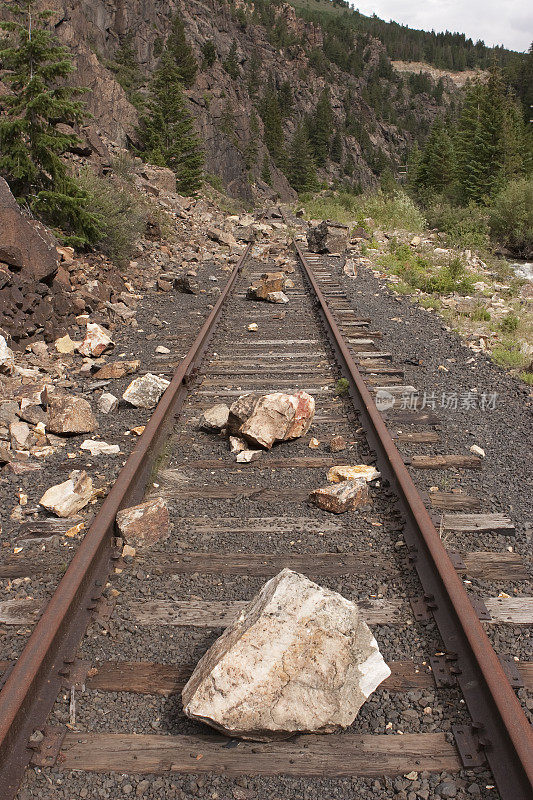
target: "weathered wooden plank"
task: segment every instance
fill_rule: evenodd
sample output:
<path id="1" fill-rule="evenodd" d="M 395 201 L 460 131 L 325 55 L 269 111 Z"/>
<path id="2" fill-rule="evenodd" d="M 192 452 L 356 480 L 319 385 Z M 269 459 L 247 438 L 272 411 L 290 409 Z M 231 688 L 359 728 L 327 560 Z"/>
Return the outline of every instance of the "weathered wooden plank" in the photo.
<path id="1" fill-rule="evenodd" d="M 440 435 L 435 431 L 422 431 L 418 432 L 400 432 L 392 436 L 398 441 L 405 443 L 435 443 L 440 441 Z"/>
<path id="2" fill-rule="evenodd" d="M 430 502 L 433 508 L 448 510 L 476 510 L 480 508 L 480 502 L 477 498 L 462 493 L 446 492 L 437 491 L 429 493 Z"/>
<path id="3" fill-rule="evenodd" d="M 488 580 L 525 581 L 529 578 L 528 570 L 523 558 L 520 554 L 507 552 L 499 553 L 479 551 L 477 552 L 469 552 L 460 554 L 466 566 L 466 573 L 469 577 L 480 578 Z"/>
<path id="4" fill-rule="evenodd" d="M 41 603 L 36 600 L 14 599 L 0 602 L 0 623 L 11 625 L 19 625 L 34 624 L 41 611 Z"/>
<path id="5" fill-rule="evenodd" d="M 508 516 L 498 513 L 487 513 L 485 514 L 444 514 L 441 521 L 442 527 L 446 530 L 458 532 L 494 532 L 507 534 L 511 534 L 515 532 L 515 525 Z"/>
<path id="6" fill-rule="evenodd" d="M 412 770 L 435 772 L 458 772 L 462 767 L 454 745 L 449 743 L 444 733 L 391 735 L 298 736 L 288 741 L 262 743 L 231 740 L 216 734 L 169 736 L 154 735 L 82 733 L 68 731 L 63 742 L 56 767 L 65 770 L 82 770 L 96 772 L 146 773 L 155 774 L 212 772 L 227 775 L 293 775 L 330 777 L 392 775 L 403 774 Z"/>
<path id="7" fill-rule="evenodd" d="M 140 662 L 130 662 L 113 661 L 109 662 L 92 662 L 91 676 L 86 679 L 87 688 L 100 691 L 119 692 L 127 692 L 152 695 L 169 696 L 180 692 L 194 669 L 196 664 L 185 665 L 163 664 Z M 402 692 L 418 688 L 434 688 L 433 674 L 429 666 L 416 663 L 412 661 L 388 662 L 392 674 L 380 685 L 379 690 Z"/>
<path id="8" fill-rule="evenodd" d="M 182 627 L 221 628 L 227 627 L 234 620 L 247 604 L 246 601 L 191 601 L 152 600 L 148 601 L 132 601 L 127 604 L 128 609 L 139 625 L 168 625 Z M 366 621 L 370 624 L 400 624 L 411 616 L 410 607 L 402 600 L 377 600 L 358 601 L 358 605 Z"/>
<path id="9" fill-rule="evenodd" d="M 520 597 L 507 597 L 483 598 L 486 606 L 492 617 L 492 622 L 496 623 L 507 623 L 525 625 L 533 624 L 533 597 L 518 596 Z"/>
<path id="10" fill-rule="evenodd" d="M 481 469 L 482 465 L 482 459 L 473 455 L 462 455 L 414 455 L 411 459 L 411 467 L 418 469 L 449 469 L 453 468 L 462 469 Z"/>
<path id="11" fill-rule="evenodd" d="M 17 530 L 17 538 L 20 540 L 32 538 L 41 538 L 50 537 L 56 535 L 63 535 L 69 530 L 83 520 L 82 516 L 78 515 L 63 519 L 54 518 L 39 520 L 31 520 L 20 524 Z"/>
<path id="12" fill-rule="evenodd" d="M 150 497 L 160 496 L 165 498 L 198 499 L 236 500 L 243 499 L 248 499 L 255 502 L 268 503 L 283 502 L 287 500 L 298 502 L 306 500 L 309 495 L 309 489 L 271 489 L 241 486 L 180 486 L 174 485 L 169 481 L 164 482 L 159 478 L 161 482 L 160 488 L 149 493 Z"/>
<path id="13" fill-rule="evenodd" d="M 390 411 L 383 414 L 396 426 L 408 424 L 417 425 L 425 424 L 430 425 L 438 424 L 441 421 L 438 415 L 432 411 L 399 410 L 397 411 Z"/>
<path id="14" fill-rule="evenodd" d="M 301 469 L 322 468 L 332 466 L 340 460 L 330 456 L 324 456 L 322 457 L 288 457 L 284 459 L 272 459 L 264 458 L 253 461 L 248 464 L 244 464 L 234 461 L 215 459 L 202 459 L 187 461 L 176 463 L 174 468 L 179 469 L 202 469 L 215 470 L 219 469 L 228 470 L 240 470 L 243 468 L 280 469 L 296 468 Z"/>

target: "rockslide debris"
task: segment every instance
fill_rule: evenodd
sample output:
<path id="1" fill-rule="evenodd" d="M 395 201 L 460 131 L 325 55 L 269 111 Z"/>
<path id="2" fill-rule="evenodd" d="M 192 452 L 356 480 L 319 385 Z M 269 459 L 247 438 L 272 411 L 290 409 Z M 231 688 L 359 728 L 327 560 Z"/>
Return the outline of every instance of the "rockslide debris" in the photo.
<path id="1" fill-rule="evenodd" d="M 260 396 L 252 394 L 242 395 L 229 408 L 228 429 L 230 434 L 244 438 L 252 444 L 269 450 L 275 442 L 298 438 L 306 434 L 313 420 L 315 408 L 314 397 L 300 390 L 292 394 L 275 392 Z"/>
<path id="2" fill-rule="evenodd" d="M 304 575 L 285 569 L 267 583 L 201 659 L 182 693 L 184 713 L 232 736 L 258 740 L 288 737 L 298 732 L 329 733 L 350 725 L 365 701 L 390 672 L 380 653 L 376 640 L 361 616 L 357 605 L 337 593 L 313 583 Z"/>

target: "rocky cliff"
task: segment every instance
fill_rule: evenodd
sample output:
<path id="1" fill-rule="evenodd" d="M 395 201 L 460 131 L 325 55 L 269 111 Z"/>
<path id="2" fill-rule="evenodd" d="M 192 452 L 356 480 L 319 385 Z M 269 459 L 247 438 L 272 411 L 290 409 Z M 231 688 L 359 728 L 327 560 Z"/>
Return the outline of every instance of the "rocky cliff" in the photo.
<path id="1" fill-rule="evenodd" d="M 267 81 L 271 80 L 278 89 L 286 81 L 292 89 L 292 110 L 282 119 L 286 142 L 302 119 L 313 110 L 325 85 L 329 87 L 335 130 L 342 132 L 344 156 L 339 164 L 330 159 L 319 175 L 327 182 L 342 181 L 365 187 L 374 183 L 384 163 L 401 164 L 420 130 L 426 130 L 440 107 L 431 93 L 413 95 L 408 83 L 391 70 L 382 42 L 367 35 L 361 42 L 361 74 L 355 78 L 328 61 L 326 70 L 316 62 L 324 41 L 321 28 L 298 17 L 292 6 L 281 3 L 268 8 L 271 21 L 284 32 L 285 46 L 279 46 L 251 2 L 216 0 L 98 0 L 39 0 L 39 4 L 54 11 L 53 24 L 58 35 L 72 50 L 78 70 L 72 80 L 90 89 L 85 98 L 94 128 L 113 141 L 124 144 L 135 141 L 138 102 L 157 63 L 174 15 L 179 14 L 184 22 L 186 34 L 200 65 L 193 87 L 186 94 L 206 149 L 206 172 L 216 177 L 231 195 L 252 201 L 252 186 L 261 186 L 261 168 L 267 156 L 262 118 L 255 112 Z M 283 173 L 270 160 L 271 188 L 285 200 L 294 196 Z M 238 77 L 231 77 L 222 65 L 234 44 Z M 214 43 L 214 62 L 207 67 L 201 51 L 207 41 Z M 446 103 L 456 89 L 449 80 L 439 103 Z M 346 113 L 356 122 L 356 128 L 346 129 Z M 270 5 L 263 0 L 261 8 Z"/>

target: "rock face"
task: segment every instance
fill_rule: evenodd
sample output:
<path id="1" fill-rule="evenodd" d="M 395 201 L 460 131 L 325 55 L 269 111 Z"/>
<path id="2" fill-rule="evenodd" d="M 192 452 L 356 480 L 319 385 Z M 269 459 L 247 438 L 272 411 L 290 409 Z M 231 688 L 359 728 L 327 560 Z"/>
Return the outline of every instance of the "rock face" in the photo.
<path id="1" fill-rule="evenodd" d="M 143 545 L 148 547 L 159 541 L 167 538 L 169 534 L 169 512 L 164 499 L 158 498 L 153 500 L 119 511 L 116 518 L 118 528 L 125 540 L 136 547 Z"/>
<path id="2" fill-rule="evenodd" d="M 134 406 L 142 408 L 150 409 L 156 406 L 161 396 L 171 382 L 150 373 L 145 374 L 145 375 L 135 379 L 129 384 L 122 396 L 124 400 Z"/>
<path id="3" fill-rule="evenodd" d="M 353 510 L 367 503 L 369 499 L 369 494 L 366 478 L 357 478 L 353 480 L 348 480 L 326 486 L 310 492 L 309 500 L 320 508 L 338 514 Z"/>
<path id="4" fill-rule="evenodd" d="M 377 643 L 366 623 L 362 619 L 356 604 L 288 569 L 284 570 L 267 583 L 201 659 L 181 695 L 186 716 L 200 720 L 232 736 L 261 740 L 288 737 L 298 732 L 329 733 L 350 725 L 365 701 L 390 672 L 379 651 Z"/>
<path id="5" fill-rule="evenodd" d="M 68 396 L 63 397 L 51 397 L 49 404 L 49 412 L 47 428 L 50 432 L 58 434 L 75 434 L 91 432 L 97 428 L 97 422 L 92 412 L 90 404 L 84 399 L 80 397 Z"/>
<path id="6" fill-rule="evenodd" d="M 92 496 L 93 491 L 92 480 L 85 471 L 73 471 L 68 480 L 58 485 L 50 487 L 41 498 L 39 502 L 43 507 L 61 517 L 68 517 L 73 515 L 86 506 Z"/>
<path id="7" fill-rule="evenodd" d="M 310 229 L 307 235 L 308 247 L 311 252 L 318 253 L 343 254 L 347 247 L 349 239 L 349 228 L 345 226 L 325 220 L 318 225 Z"/>
<path id="8" fill-rule="evenodd" d="M 270 449 L 275 442 L 297 438 L 307 433 L 313 420 L 315 408 L 315 402 L 313 397 L 302 390 L 292 394 L 276 392 L 261 396 L 253 395 L 245 395 L 238 398 L 230 408 L 228 426 L 232 433 L 243 436 L 249 443 Z"/>
<path id="9" fill-rule="evenodd" d="M 212 432 L 218 432 L 228 424 L 229 408 L 226 404 L 218 404 L 204 411 L 200 423 L 200 427 L 204 430 Z"/>
<path id="10" fill-rule="evenodd" d="M 51 276 L 57 271 L 59 264 L 59 258 L 50 233 L 42 226 L 24 217 L 5 180 L 0 177 L 0 261 L 4 262 L 10 266 L 30 274 L 34 279 L 38 281 Z"/>

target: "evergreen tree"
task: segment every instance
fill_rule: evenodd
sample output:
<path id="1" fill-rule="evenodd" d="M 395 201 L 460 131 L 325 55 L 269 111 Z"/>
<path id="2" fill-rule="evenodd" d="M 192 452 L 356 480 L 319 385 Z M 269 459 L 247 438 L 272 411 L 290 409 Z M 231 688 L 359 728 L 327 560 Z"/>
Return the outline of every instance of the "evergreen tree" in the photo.
<path id="1" fill-rule="evenodd" d="M 84 114 L 82 101 L 73 99 L 84 90 L 65 85 L 65 79 L 73 70 L 71 56 L 46 25 L 51 12 L 35 13 L 31 0 L 6 4 L 10 17 L 8 21 L 0 22 L 0 27 L 7 35 L 0 40 L 0 63 L 4 69 L 2 80 L 10 87 L 10 93 L 0 96 L 0 173 L 7 179 L 15 196 L 21 201 L 25 201 L 50 224 L 61 226 L 70 236 L 70 242 L 77 246 L 95 243 L 102 233 L 102 220 L 88 210 L 88 196 L 80 187 L 60 157 L 79 141 L 77 137 L 58 130 L 57 123 L 77 124 L 83 122 Z"/>
<path id="2" fill-rule="evenodd" d="M 249 94 L 253 98 L 256 96 L 258 91 L 260 78 L 261 60 L 258 50 L 254 48 L 251 53 L 249 61 L 247 64 L 247 86 Z"/>
<path id="3" fill-rule="evenodd" d="M 442 118 L 438 118 L 433 126 L 417 166 L 416 175 L 413 179 L 415 187 L 419 192 L 424 191 L 441 194 L 450 189 L 455 178 L 456 166 L 455 155 L 453 145 Z"/>
<path id="4" fill-rule="evenodd" d="M 171 31 L 166 43 L 166 50 L 172 58 L 175 71 L 179 78 L 180 83 L 188 89 L 193 85 L 198 68 L 198 64 L 194 55 L 193 51 L 186 38 L 184 24 L 180 17 L 176 14 L 172 20 Z"/>
<path id="5" fill-rule="evenodd" d="M 278 166 L 282 166 L 285 162 L 284 138 L 282 124 L 282 116 L 277 93 L 273 81 L 269 81 L 260 104 L 260 114 L 263 122 L 264 130 L 264 141 L 274 161 Z"/>
<path id="6" fill-rule="evenodd" d="M 278 100 L 282 117 L 288 117 L 292 114 L 293 101 L 292 90 L 289 81 L 285 80 L 280 86 L 278 94 Z"/>
<path id="7" fill-rule="evenodd" d="M 316 165 L 320 167 L 325 165 L 329 154 L 329 143 L 333 121 L 333 114 L 329 97 L 329 92 L 326 87 L 321 94 L 316 107 L 308 122 L 309 134 L 309 138 L 313 155 Z"/>
<path id="8" fill-rule="evenodd" d="M 343 150 L 343 141 L 341 132 L 337 129 L 332 140 L 330 150 L 330 156 L 332 160 L 336 163 L 340 164 L 342 160 Z"/>
<path id="9" fill-rule="evenodd" d="M 217 55 L 216 49 L 213 41 L 210 39 L 204 42 L 202 46 L 203 64 L 201 66 L 211 68 L 215 62 Z"/>
<path id="10" fill-rule="evenodd" d="M 237 56 L 237 45 L 235 39 L 231 46 L 227 57 L 223 62 L 223 66 L 225 70 L 230 76 L 235 81 L 239 76 L 239 66 Z"/>
<path id="11" fill-rule="evenodd" d="M 141 144 L 140 154 L 153 164 L 170 167 L 176 174 L 178 192 L 187 195 L 196 194 L 202 183 L 202 171 L 204 159 L 199 139 L 195 131 L 192 119 L 188 112 L 180 81 L 181 75 L 181 65 L 176 63 L 171 51 L 165 50 L 151 85 L 151 96 L 148 106 L 148 112 L 142 116 L 138 133 Z"/>
<path id="12" fill-rule="evenodd" d="M 319 187 L 314 160 L 311 147 L 305 127 L 301 124 L 296 130 L 290 143 L 288 157 L 287 177 L 292 188 L 299 192 L 307 192 L 316 191 Z"/>

